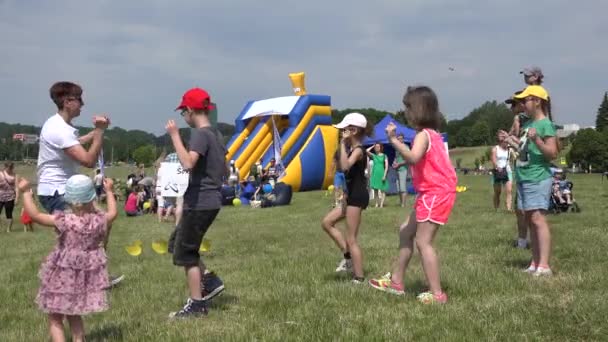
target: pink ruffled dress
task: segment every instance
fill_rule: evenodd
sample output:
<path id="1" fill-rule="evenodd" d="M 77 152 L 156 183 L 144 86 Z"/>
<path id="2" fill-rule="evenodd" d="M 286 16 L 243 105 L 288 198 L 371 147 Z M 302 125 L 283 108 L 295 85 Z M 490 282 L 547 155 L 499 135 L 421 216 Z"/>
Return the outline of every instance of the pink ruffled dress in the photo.
<path id="1" fill-rule="evenodd" d="M 81 216 L 68 212 L 57 212 L 55 216 L 56 230 L 58 234 L 57 243 L 53 251 L 47 257 L 41 267 L 39 274 L 41 283 L 36 301 L 40 309 L 46 313 L 55 313 L 69 315 L 80 315 L 107 310 L 108 304 L 105 290 L 109 285 L 109 279 L 107 269 L 107 257 L 103 248 L 103 241 L 108 229 L 105 214 L 101 212 L 87 213 Z"/>

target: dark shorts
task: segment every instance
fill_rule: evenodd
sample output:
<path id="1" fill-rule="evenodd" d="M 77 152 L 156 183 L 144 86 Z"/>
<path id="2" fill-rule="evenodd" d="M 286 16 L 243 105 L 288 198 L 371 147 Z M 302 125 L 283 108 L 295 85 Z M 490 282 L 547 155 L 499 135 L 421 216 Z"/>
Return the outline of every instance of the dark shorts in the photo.
<path id="1" fill-rule="evenodd" d="M 10 200 L 12 201 L 0 202 L 0 213 L 1 215 L 3 208 L 5 211 L 5 213 L 6 219 L 10 220 L 13 219 L 13 213 L 15 204 L 15 200 Z"/>
<path id="2" fill-rule="evenodd" d="M 100 197 L 102 195 L 103 191 L 103 186 L 95 186 L 95 189 L 97 197 Z"/>
<path id="3" fill-rule="evenodd" d="M 347 201 L 346 199 L 347 206 L 351 206 L 358 207 L 362 209 L 366 209 L 369 203 L 369 193 L 365 191 L 366 192 L 355 192 L 351 194 L 349 193 L 347 196 Z"/>
<path id="4" fill-rule="evenodd" d="M 42 206 L 47 212 L 47 213 L 51 214 L 55 211 L 64 211 L 67 207 L 67 203 L 65 202 L 63 194 L 59 194 L 56 191 L 53 196 L 47 196 L 39 195 L 38 197 L 39 201 Z"/>
<path id="5" fill-rule="evenodd" d="M 169 253 L 173 253 L 173 263 L 177 266 L 195 266 L 199 264 L 200 260 L 199 248 L 205 234 L 215 219 L 220 209 L 215 209 L 211 210 L 184 210 L 180 222 L 171 235 L 168 244 Z"/>

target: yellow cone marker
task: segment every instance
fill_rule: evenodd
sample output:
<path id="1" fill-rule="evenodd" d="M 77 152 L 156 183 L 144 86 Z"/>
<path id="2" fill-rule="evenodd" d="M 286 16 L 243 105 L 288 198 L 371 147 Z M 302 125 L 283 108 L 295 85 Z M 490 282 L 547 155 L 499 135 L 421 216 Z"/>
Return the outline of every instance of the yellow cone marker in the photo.
<path id="1" fill-rule="evenodd" d="M 209 252 L 211 248 L 211 240 L 205 239 L 204 238 L 199 249 L 199 252 Z"/>
<path id="2" fill-rule="evenodd" d="M 136 257 L 140 255 L 142 252 L 142 247 L 138 245 L 129 245 L 131 246 L 126 246 L 125 249 L 129 255 Z"/>
<path id="3" fill-rule="evenodd" d="M 167 241 L 160 239 L 161 240 L 157 240 L 152 243 L 152 249 L 158 254 L 162 255 L 167 253 L 168 251 L 168 245 Z"/>

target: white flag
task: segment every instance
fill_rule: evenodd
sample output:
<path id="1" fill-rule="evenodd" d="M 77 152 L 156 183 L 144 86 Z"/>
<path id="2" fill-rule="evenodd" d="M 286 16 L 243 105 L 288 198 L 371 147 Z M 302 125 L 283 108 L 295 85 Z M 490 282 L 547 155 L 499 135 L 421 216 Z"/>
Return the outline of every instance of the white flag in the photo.
<path id="1" fill-rule="evenodd" d="M 276 173 L 279 179 L 285 176 L 285 168 L 283 164 L 281 155 L 282 149 L 282 144 L 275 120 L 273 115 L 272 119 L 273 127 L 273 140 L 274 156 L 276 163 Z"/>

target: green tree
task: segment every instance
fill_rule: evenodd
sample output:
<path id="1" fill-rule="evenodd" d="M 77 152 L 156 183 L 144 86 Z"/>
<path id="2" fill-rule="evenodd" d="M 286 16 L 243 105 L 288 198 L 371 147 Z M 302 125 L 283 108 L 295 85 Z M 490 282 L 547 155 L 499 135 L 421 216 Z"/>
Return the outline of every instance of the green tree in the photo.
<path id="1" fill-rule="evenodd" d="M 452 120 L 448 121 L 446 131 L 447 131 L 451 146 L 473 146 L 476 144 L 463 145 L 458 143 L 458 141 L 463 141 L 468 142 L 468 139 L 454 139 L 464 127 L 472 128 L 478 121 L 485 121 L 487 126 L 489 127 L 489 141 L 493 141 L 492 138 L 499 129 L 508 130 L 513 122 L 513 115 L 509 108 L 505 104 L 494 101 L 488 101 L 472 111 L 465 117 L 459 120 Z"/>
<path id="2" fill-rule="evenodd" d="M 485 157 L 487 161 L 491 161 L 491 158 L 493 146 L 491 146 L 487 148 L 484 154 Z"/>
<path id="3" fill-rule="evenodd" d="M 465 147 L 472 146 L 471 132 L 471 128 L 465 126 L 460 129 L 455 135 L 454 133 L 454 146 L 463 146 Z M 450 140 L 450 135 L 448 132 L 448 137 Z"/>
<path id="4" fill-rule="evenodd" d="M 593 129 L 583 129 L 578 131 L 572 143 L 572 147 L 568 155 L 568 162 L 580 164 L 583 169 L 587 169 L 589 165 L 592 165 L 594 170 L 602 171 L 603 170 L 608 170 L 608 132 L 599 132 Z"/>
<path id="5" fill-rule="evenodd" d="M 479 146 L 488 144 L 490 140 L 490 127 L 485 120 L 480 120 L 473 125 L 471 129 L 471 142 L 473 146 Z"/>
<path id="6" fill-rule="evenodd" d="M 136 148 L 133 152 L 133 158 L 137 164 L 143 164 L 147 167 L 151 165 L 155 161 L 156 157 L 156 150 L 155 146 L 151 145 L 146 145 Z"/>
<path id="7" fill-rule="evenodd" d="M 608 92 L 605 92 L 604 95 L 603 100 L 598 110 L 598 112 L 596 118 L 596 129 L 599 131 L 603 131 L 607 129 L 608 129 Z"/>

